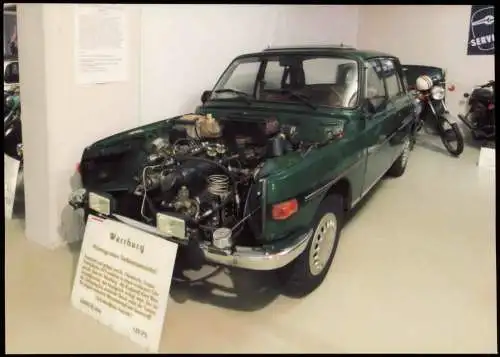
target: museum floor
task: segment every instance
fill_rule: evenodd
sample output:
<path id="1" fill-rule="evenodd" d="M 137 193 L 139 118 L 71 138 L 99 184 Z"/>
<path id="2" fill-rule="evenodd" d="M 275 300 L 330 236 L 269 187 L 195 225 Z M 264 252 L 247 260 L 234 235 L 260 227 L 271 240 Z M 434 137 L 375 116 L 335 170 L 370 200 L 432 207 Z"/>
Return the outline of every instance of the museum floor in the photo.
<path id="1" fill-rule="evenodd" d="M 408 171 L 399 179 L 385 179 L 373 192 L 345 228 L 335 261 L 323 285 L 312 295 L 302 300 L 295 300 L 278 295 L 271 274 L 221 274 L 198 286 L 172 286 L 160 351 L 164 353 L 285 352 L 327 352 L 338 353 L 361 352 L 444 352 L 497 353 L 495 238 L 495 196 L 494 171 L 476 167 L 478 150 L 468 147 L 460 159 L 449 157 L 434 140 L 423 139 L 410 157 Z M 26 240 L 20 219 L 6 222 L 6 324 L 6 352 L 11 353 L 110 353 L 143 352 L 139 347 L 71 307 L 70 292 L 78 250 L 68 246 L 51 252 Z M 218 285 L 234 288 L 236 295 L 218 291 Z M 231 278 L 236 278 L 237 286 L 232 285 Z"/>

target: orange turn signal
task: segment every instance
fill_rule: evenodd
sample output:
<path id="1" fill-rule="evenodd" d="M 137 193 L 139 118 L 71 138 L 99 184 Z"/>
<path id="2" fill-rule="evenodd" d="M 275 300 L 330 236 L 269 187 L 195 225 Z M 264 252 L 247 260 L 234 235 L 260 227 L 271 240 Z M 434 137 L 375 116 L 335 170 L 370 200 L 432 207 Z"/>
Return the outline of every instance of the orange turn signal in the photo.
<path id="1" fill-rule="evenodd" d="M 272 206 L 272 218 L 275 220 L 285 220 L 297 212 L 299 207 L 297 199 L 292 199 L 287 201 L 276 204 Z"/>

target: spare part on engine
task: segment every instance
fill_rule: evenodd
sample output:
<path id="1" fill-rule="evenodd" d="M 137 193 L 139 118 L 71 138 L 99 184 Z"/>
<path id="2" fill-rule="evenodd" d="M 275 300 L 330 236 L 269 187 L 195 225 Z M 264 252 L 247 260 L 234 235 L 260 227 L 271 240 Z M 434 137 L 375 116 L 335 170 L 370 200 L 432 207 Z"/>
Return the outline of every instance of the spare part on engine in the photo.
<path id="1" fill-rule="evenodd" d="M 286 149 L 286 143 L 287 145 L 286 139 L 284 134 L 278 134 L 269 140 L 269 156 L 273 157 L 277 157 L 281 156 L 285 153 Z"/>
<path id="2" fill-rule="evenodd" d="M 298 134 L 297 127 L 293 125 L 284 125 L 282 126 L 281 127 L 281 131 L 292 145 L 294 145 L 298 144 L 300 140 L 299 139 Z"/>
<path id="3" fill-rule="evenodd" d="M 229 193 L 229 177 L 225 175 L 213 174 L 215 175 L 210 175 L 207 180 L 208 184 L 208 188 L 207 188 L 210 193 L 214 195 L 222 198 L 226 197 Z"/>
<path id="4" fill-rule="evenodd" d="M 182 186 L 179 190 L 175 199 L 172 205 L 177 212 L 193 217 L 195 217 L 199 212 L 199 203 L 195 199 L 191 199 L 189 190 L 186 186 Z"/>
<path id="5" fill-rule="evenodd" d="M 220 249 L 227 249 L 231 248 L 232 244 L 231 237 L 232 232 L 231 229 L 227 228 L 217 228 L 213 233 L 212 237 L 214 246 Z"/>
<path id="6" fill-rule="evenodd" d="M 220 125 L 216 119 L 210 114 L 204 115 L 190 114 L 183 115 L 181 119 L 193 122 L 193 125 L 186 125 L 187 134 L 192 138 L 198 138 L 196 139 L 207 138 L 217 138 L 221 136 L 222 131 Z"/>
<path id="7" fill-rule="evenodd" d="M 170 146 L 168 138 L 160 137 L 158 137 L 152 141 L 150 145 L 151 147 L 150 151 L 154 153 L 158 153 L 163 151 L 167 149 Z"/>
<path id="8" fill-rule="evenodd" d="M 277 119 L 273 117 L 266 119 L 265 123 L 265 127 L 264 131 L 266 135 L 270 136 L 275 134 L 279 131 L 280 125 Z"/>

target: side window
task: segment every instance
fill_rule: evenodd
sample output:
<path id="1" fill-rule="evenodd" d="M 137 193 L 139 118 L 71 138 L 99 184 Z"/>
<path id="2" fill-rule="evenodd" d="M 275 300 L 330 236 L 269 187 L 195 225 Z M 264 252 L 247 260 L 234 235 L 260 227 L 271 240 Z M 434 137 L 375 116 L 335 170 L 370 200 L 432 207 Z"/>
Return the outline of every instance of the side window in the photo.
<path id="1" fill-rule="evenodd" d="M 385 99 L 386 95 L 384 83 L 382 75 L 382 71 L 381 64 L 376 60 L 369 60 L 368 63 L 368 67 L 366 71 L 366 98 L 376 107 L 381 105 Z"/>
<path id="2" fill-rule="evenodd" d="M 393 98 L 398 96 L 404 93 L 403 86 L 400 76 L 396 68 L 396 63 L 391 59 L 382 59 L 381 61 L 385 79 L 386 81 L 388 97 Z"/>
<path id="3" fill-rule="evenodd" d="M 285 67 L 280 66 L 277 61 L 268 61 L 266 67 L 265 76 L 264 74 L 265 89 L 281 89 L 281 82 L 284 72 Z"/>

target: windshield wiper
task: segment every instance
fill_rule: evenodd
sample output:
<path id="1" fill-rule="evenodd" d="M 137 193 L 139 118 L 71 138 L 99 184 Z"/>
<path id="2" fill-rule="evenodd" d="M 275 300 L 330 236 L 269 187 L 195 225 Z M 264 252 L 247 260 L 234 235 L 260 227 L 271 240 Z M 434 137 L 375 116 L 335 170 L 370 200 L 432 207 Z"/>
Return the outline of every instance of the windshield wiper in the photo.
<path id="1" fill-rule="evenodd" d="M 281 94 L 288 94 L 290 97 L 295 98 L 299 100 L 303 103 L 316 110 L 318 108 L 315 104 L 311 102 L 309 97 L 301 93 L 299 93 L 289 89 L 265 89 L 266 92 L 277 92 Z"/>
<path id="2" fill-rule="evenodd" d="M 231 93 L 235 94 L 240 98 L 242 99 L 249 104 L 253 103 L 252 102 L 252 101 L 247 93 L 233 89 L 227 88 L 223 89 L 215 90 L 214 93 Z"/>

